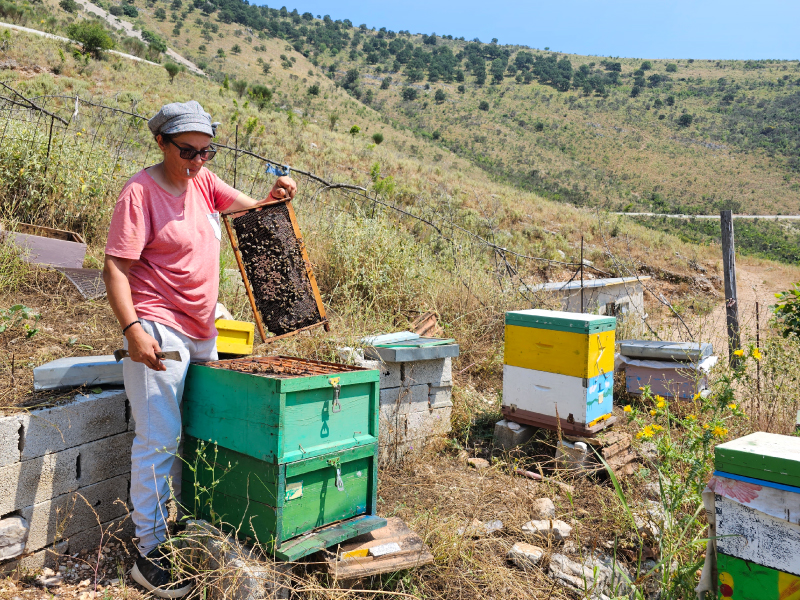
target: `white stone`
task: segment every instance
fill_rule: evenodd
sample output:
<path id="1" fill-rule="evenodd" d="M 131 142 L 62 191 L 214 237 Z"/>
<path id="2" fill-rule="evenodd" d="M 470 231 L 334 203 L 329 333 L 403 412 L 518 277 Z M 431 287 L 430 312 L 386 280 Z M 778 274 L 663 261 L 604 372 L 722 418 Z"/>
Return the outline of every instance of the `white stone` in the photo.
<path id="1" fill-rule="evenodd" d="M 19 437 L 22 421 L 20 416 L 17 415 L 0 418 L 0 467 L 19 462 L 21 453 L 20 448 Z"/>
<path id="2" fill-rule="evenodd" d="M 480 458 L 468 458 L 467 461 L 468 465 L 474 468 L 479 470 L 488 468 L 491 464 L 486 459 Z"/>
<path id="3" fill-rule="evenodd" d="M 28 534 L 28 525 L 25 519 L 19 516 L 11 516 L 0 520 L 0 560 L 6 560 L 20 555 L 24 552 Z"/>
<path id="4" fill-rule="evenodd" d="M 512 561 L 517 566 L 524 569 L 538 564 L 545 553 L 544 549 L 540 547 L 522 542 L 517 542 L 509 551 L 507 555 L 508 559 Z"/>
<path id="5" fill-rule="evenodd" d="M 556 449 L 556 461 L 559 468 L 566 469 L 570 471 L 581 471 L 591 467 L 591 460 L 587 445 L 583 442 L 572 443 L 564 441 L 558 441 Z"/>
<path id="6" fill-rule="evenodd" d="M 545 537 L 552 536 L 556 541 L 565 540 L 571 535 L 572 527 L 563 521 L 555 519 L 550 519 L 546 520 L 532 520 L 525 524 L 522 528 L 523 533 L 530 536 Z"/>
<path id="7" fill-rule="evenodd" d="M 553 501 L 549 498 L 544 497 L 534 500 L 532 504 L 532 514 L 536 519 L 545 520 L 555 519 L 556 515 L 556 510 Z"/>

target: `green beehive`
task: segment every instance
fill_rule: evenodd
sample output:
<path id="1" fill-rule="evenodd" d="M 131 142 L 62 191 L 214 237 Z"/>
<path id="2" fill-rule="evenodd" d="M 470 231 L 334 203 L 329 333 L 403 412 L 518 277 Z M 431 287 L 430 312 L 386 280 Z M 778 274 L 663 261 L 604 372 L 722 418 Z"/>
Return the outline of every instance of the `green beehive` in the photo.
<path id="1" fill-rule="evenodd" d="M 800 438 L 762 432 L 757 432 L 719 445 L 715 449 L 715 469 L 724 475 L 726 473 L 800 488 Z"/>
<path id="2" fill-rule="evenodd" d="M 251 357 L 189 366 L 183 397 L 184 430 L 187 435 L 207 441 L 212 440 L 220 446 L 270 463 L 281 464 L 353 447 L 371 444 L 378 441 L 379 371 L 362 369 L 357 367 L 282 357 Z"/>
<path id="3" fill-rule="evenodd" d="M 183 468 L 183 504 L 195 514 L 211 522 L 220 522 L 223 529 L 237 532 L 238 537 L 248 543 L 257 542 L 283 560 L 294 560 L 325 547 L 384 525 L 386 521 L 375 516 L 377 485 L 377 443 L 343 450 L 304 460 L 279 465 L 267 463 L 238 452 L 201 443 L 188 436 L 184 446 L 184 456 L 189 464 Z M 323 535 L 293 539 L 313 529 L 361 516 Z M 198 448 L 202 448 L 203 458 L 196 458 Z"/>
<path id="4" fill-rule="evenodd" d="M 374 516 L 376 509 L 379 372 L 342 365 L 282 357 L 253 357 L 189 366 L 183 397 L 185 439 L 182 502 L 195 514 L 220 525 L 246 541 L 260 543 L 282 560 L 292 560 L 384 525 L 386 520 Z"/>

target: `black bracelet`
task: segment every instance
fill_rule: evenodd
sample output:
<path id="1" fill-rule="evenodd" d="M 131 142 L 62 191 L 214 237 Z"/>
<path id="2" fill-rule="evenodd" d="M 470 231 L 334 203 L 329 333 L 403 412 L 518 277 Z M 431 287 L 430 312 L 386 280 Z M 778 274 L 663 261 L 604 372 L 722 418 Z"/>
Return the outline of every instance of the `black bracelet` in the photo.
<path id="1" fill-rule="evenodd" d="M 136 320 L 132 322 L 122 329 L 122 334 L 124 335 L 127 330 L 132 326 L 137 323 L 141 325 L 142 325 L 141 321 L 137 319 L 138 320 Z"/>

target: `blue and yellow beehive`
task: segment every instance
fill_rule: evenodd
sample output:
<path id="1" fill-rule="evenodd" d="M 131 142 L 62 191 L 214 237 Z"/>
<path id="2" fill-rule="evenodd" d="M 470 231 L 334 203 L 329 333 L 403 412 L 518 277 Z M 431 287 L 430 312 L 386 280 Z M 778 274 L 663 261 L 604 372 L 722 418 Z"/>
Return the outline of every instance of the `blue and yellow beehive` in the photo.
<path id="1" fill-rule="evenodd" d="M 613 386 L 614 352 L 616 318 L 603 316 L 534 309 L 505 313 L 505 341 L 503 413 L 511 420 L 546 427 L 557 428 L 557 420 L 562 421 L 562 429 L 587 434 L 610 416 L 613 410 Z"/>

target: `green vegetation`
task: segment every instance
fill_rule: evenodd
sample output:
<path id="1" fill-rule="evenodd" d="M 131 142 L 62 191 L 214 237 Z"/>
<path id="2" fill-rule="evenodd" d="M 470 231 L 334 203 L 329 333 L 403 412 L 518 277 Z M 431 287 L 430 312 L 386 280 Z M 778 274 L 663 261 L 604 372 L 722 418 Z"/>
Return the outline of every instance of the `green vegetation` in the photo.
<path id="1" fill-rule="evenodd" d="M 67 31 L 69 37 L 81 43 L 85 53 L 92 54 L 96 58 L 100 58 L 103 51 L 113 48 L 115 44 L 102 24 L 98 22 L 85 21 L 81 21 L 68 26 Z"/>
<path id="2" fill-rule="evenodd" d="M 778 326 L 782 331 L 785 338 L 791 335 L 800 338 L 800 283 L 796 283 L 790 290 L 776 294 L 777 302 L 774 308 L 774 317 Z"/>
<path id="3" fill-rule="evenodd" d="M 787 221 L 760 219 L 747 220 L 737 218 L 734 223 L 736 248 L 738 253 L 793 264 L 800 264 L 800 224 L 796 221 Z M 704 219 L 679 219 L 663 217 L 635 217 L 636 221 L 650 228 L 671 233 L 688 243 L 705 245 L 712 244 L 721 244 L 720 224 L 718 220 Z"/>

